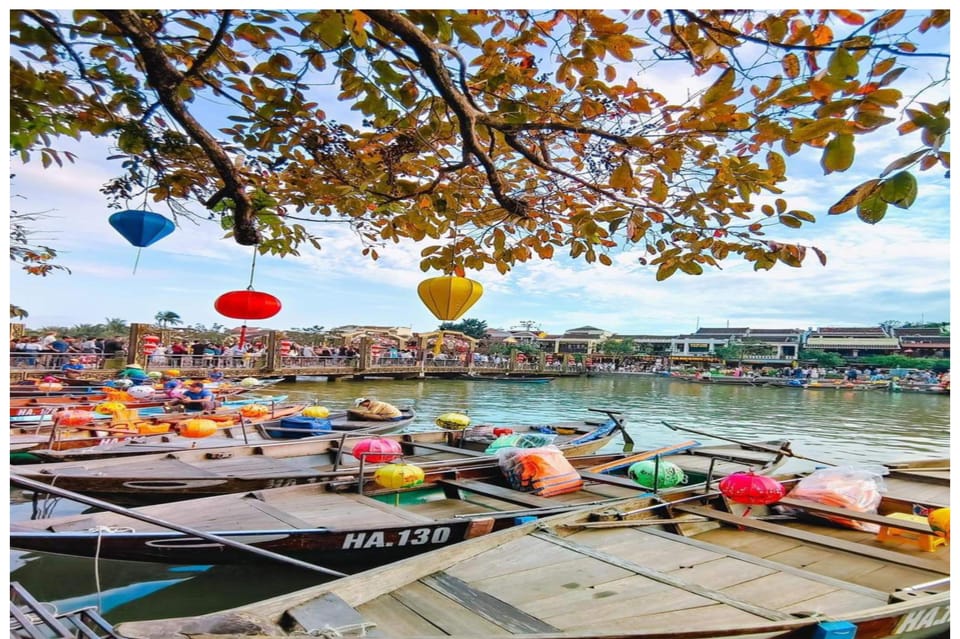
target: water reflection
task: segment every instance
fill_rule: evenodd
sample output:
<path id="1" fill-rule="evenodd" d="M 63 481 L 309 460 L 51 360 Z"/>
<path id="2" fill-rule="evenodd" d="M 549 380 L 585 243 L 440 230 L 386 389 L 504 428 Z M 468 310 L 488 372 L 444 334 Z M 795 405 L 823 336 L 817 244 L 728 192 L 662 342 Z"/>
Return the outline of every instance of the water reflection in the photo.
<path id="1" fill-rule="evenodd" d="M 349 407 L 356 397 L 373 397 L 398 404 L 413 404 L 419 412 L 415 427 L 432 427 L 437 415 L 452 411 L 467 412 L 475 424 L 531 424 L 599 417 L 587 407 L 622 410 L 638 449 L 658 447 L 692 438 L 706 441 L 705 437 L 677 433 L 664 426 L 665 421 L 735 439 L 790 439 L 797 454 L 840 464 L 949 456 L 949 396 L 863 391 L 805 390 L 744 386 L 695 384 L 663 378 L 639 376 L 603 377 L 558 379 L 549 384 L 504 384 L 466 380 L 434 380 L 337 382 L 305 381 L 276 385 L 275 390 L 299 401 L 318 402 L 333 409 Z M 112 621 L 199 614 L 292 591 L 318 582 L 319 575 L 281 566 L 243 566 L 187 567 L 75 558 L 13 551 L 11 555 L 11 579 L 18 580 L 41 599 L 67 605 L 78 602 L 106 601 L 105 616 Z M 12 495 L 11 521 L 30 518 L 32 504 Z M 54 508 L 57 515 L 82 511 L 83 506 L 60 499 Z"/>

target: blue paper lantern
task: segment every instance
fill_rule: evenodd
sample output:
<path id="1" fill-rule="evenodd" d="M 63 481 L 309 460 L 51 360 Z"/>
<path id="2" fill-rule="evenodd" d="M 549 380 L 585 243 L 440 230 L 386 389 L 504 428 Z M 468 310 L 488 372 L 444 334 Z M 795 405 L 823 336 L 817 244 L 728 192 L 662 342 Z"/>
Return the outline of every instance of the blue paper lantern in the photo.
<path id="1" fill-rule="evenodd" d="M 109 217 L 109 223 L 126 239 L 136 247 L 146 247 L 152 244 L 173 232 L 175 227 L 172 221 L 159 214 L 148 211 L 138 210 L 126 210 L 115 213 Z"/>

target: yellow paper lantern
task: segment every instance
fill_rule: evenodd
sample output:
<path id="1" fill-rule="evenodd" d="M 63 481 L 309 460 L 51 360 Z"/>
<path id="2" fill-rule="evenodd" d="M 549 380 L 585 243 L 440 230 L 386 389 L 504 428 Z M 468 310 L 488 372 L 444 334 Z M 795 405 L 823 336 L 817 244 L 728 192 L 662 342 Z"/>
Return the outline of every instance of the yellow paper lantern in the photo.
<path id="1" fill-rule="evenodd" d="M 938 536 L 943 537 L 948 541 L 950 540 L 950 508 L 940 508 L 929 513 L 928 518 L 928 523 L 934 533 Z"/>
<path id="2" fill-rule="evenodd" d="M 318 406 L 309 406 L 302 411 L 302 415 L 306 417 L 317 418 L 323 419 L 329 417 L 330 411 L 326 407 L 317 405 Z"/>
<path id="3" fill-rule="evenodd" d="M 260 404 L 248 404 L 240 407 L 239 413 L 244 417 L 251 418 L 258 418 L 266 416 L 270 414 L 270 410 L 267 406 Z"/>
<path id="4" fill-rule="evenodd" d="M 466 415 L 459 413 L 445 413 L 438 416 L 435 421 L 436 425 L 442 428 L 452 430 L 464 430 L 470 425 L 470 418 Z"/>
<path id="5" fill-rule="evenodd" d="M 181 373 L 182 372 L 178 369 L 170 369 L 163 371 L 163 375 L 171 377 L 179 377 Z"/>
<path id="6" fill-rule="evenodd" d="M 423 469 L 414 465 L 402 463 L 395 463 L 383 466 L 374 472 L 374 481 L 383 488 L 393 489 L 408 488 L 423 483 L 425 476 Z"/>
<path id="7" fill-rule="evenodd" d="M 119 411 L 122 411 L 126 409 L 126 405 L 118 401 L 109 401 L 98 404 L 95 408 L 95 412 L 102 414 L 115 414 Z"/>
<path id="8" fill-rule="evenodd" d="M 190 419 L 181 423 L 179 429 L 180 435 L 191 438 L 203 438 L 214 434 L 217 430 L 217 424 L 213 420 L 205 419 Z"/>
<path id="9" fill-rule="evenodd" d="M 482 296 L 483 288 L 479 282 L 458 276 L 441 276 L 422 281 L 418 286 L 418 295 L 430 311 L 440 320 L 457 320 Z"/>

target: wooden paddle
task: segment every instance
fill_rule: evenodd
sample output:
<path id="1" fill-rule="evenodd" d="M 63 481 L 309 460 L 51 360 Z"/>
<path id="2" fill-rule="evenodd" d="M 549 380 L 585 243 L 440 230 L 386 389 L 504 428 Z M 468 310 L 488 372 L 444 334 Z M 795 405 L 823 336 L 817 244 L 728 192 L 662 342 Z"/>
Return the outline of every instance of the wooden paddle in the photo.
<path id="1" fill-rule="evenodd" d="M 602 473 L 607 471 L 625 466 L 657 456 L 666 454 L 677 453 L 700 445 L 700 443 L 694 440 L 687 440 L 687 441 L 634 455 L 621 459 L 593 466 L 586 469 L 589 472 Z"/>
<path id="2" fill-rule="evenodd" d="M 665 421 L 661 421 L 664 425 L 673 430 L 687 432 L 705 436 L 741 445 L 751 449 L 761 450 L 783 454 L 791 457 L 829 466 L 836 466 L 837 462 L 829 462 L 797 454 L 791 451 L 788 444 L 779 448 L 762 444 L 751 442 L 746 442 L 690 428 L 673 425 Z"/>

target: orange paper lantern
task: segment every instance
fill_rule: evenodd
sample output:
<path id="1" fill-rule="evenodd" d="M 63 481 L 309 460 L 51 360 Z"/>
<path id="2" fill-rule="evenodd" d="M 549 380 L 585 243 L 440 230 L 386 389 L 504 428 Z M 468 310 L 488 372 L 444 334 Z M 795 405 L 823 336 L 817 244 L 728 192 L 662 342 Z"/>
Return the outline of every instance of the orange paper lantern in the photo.
<path id="1" fill-rule="evenodd" d="M 214 434 L 217 430 L 217 424 L 213 420 L 203 419 L 190 419 L 181 423 L 179 431 L 181 436 L 192 438 L 203 438 Z"/>
<path id="2" fill-rule="evenodd" d="M 83 426 L 88 424 L 94 420 L 94 412 L 83 410 L 63 410 L 56 414 L 56 423 L 63 426 Z"/>

